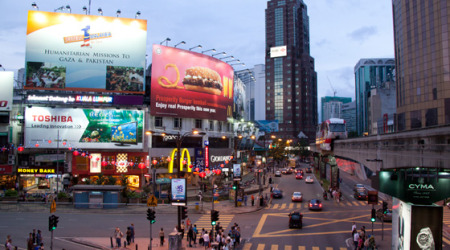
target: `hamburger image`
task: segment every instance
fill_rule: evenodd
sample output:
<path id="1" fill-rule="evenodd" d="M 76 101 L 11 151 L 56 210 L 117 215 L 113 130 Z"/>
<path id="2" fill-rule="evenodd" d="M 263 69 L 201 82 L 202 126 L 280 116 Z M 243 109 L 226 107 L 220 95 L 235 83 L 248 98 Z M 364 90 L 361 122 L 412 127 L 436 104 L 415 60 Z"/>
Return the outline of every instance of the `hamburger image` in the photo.
<path id="1" fill-rule="evenodd" d="M 211 69 L 203 67 L 193 67 L 186 69 L 185 76 L 182 82 L 186 90 L 207 93 L 216 95 L 220 95 L 222 91 L 223 86 L 220 75 L 215 71 Z"/>

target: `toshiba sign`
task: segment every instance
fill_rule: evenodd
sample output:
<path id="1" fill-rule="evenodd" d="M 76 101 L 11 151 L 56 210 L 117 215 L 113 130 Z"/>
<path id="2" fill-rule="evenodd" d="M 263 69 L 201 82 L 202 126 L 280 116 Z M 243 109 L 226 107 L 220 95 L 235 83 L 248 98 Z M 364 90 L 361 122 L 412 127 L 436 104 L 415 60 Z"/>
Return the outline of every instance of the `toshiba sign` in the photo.
<path id="1" fill-rule="evenodd" d="M 271 47 L 270 50 L 270 56 L 271 58 L 278 57 L 282 57 L 287 56 L 287 46 L 279 46 L 277 47 Z"/>

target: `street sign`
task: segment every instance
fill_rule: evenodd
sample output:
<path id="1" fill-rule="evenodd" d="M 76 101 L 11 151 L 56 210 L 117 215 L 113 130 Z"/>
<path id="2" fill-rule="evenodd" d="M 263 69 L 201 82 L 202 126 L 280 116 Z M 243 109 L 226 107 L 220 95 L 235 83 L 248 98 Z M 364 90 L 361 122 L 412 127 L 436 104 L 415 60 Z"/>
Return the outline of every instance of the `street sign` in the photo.
<path id="1" fill-rule="evenodd" d="M 155 196 L 153 195 L 151 195 L 147 200 L 147 206 L 150 207 L 156 207 L 157 205 L 157 200 Z"/>
<path id="2" fill-rule="evenodd" d="M 56 212 L 56 203 L 54 199 L 53 200 L 50 207 L 50 213 L 52 213 Z"/>

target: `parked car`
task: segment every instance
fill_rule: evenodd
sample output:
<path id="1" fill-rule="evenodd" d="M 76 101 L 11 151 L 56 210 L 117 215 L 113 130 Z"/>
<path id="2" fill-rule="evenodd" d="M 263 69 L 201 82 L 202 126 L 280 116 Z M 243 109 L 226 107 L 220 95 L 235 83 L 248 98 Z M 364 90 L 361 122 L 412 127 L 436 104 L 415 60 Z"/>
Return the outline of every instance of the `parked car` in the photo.
<path id="1" fill-rule="evenodd" d="M 365 191 L 366 189 L 364 185 L 362 184 L 354 184 L 353 190 L 354 192 L 359 191 Z"/>
<path id="2" fill-rule="evenodd" d="M 354 198 L 360 200 L 367 200 L 367 192 L 365 191 L 357 191 L 355 192 L 354 193 Z"/>
<path id="3" fill-rule="evenodd" d="M 291 199 L 293 202 L 300 201 L 298 202 L 302 202 L 302 197 L 303 197 L 301 192 L 293 192 Z"/>
<path id="4" fill-rule="evenodd" d="M 289 228 L 302 228 L 302 219 L 303 215 L 298 211 L 293 211 L 295 212 L 291 212 L 288 216 L 289 216 Z"/>
<path id="5" fill-rule="evenodd" d="M 384 222 L 392 222 L 392 210 L 390 209 L 388 209 L 386 214 L 383 213 L 383 209 L 381 208 L 377 210 L 376 213 L 377 218 L 381 221 L 382 220 L 384 220 Z"/>
<path id="6" fill-rule="evenodd" d="M 297 173 L 295 177 L 297 179 L 303 179 L 303 175 L 301 173 Z"/>
<path id="7" fill-rule="evenodd" d="M 276 171 L 275 173 L 275 177 L 281 177 L 281 172 L 280 171 Z"/>
<path id="8" fill-rule="evenodd" d="M 314 178 L 313 180 L 312 176 L 307 176 L 305 180 L 305 183 L 310 183 L 310 184 L 314 183 Z"/>
<path id="9" fill-rule="evenodd" d="M 301 173 L 303 176 L 304 171 L 302 169 L 298 168 L 295 170 L 295 172 L 296 174 Z"/>
<path id="10" fill-rule="evenodd" d="M 283 196 L 282 191 L 279 189 L 273 189 L 272 192 L 271 196 L 273 197 L 271 198 L 282 198 Z"/>
<path id="11" fill-rule="evenodd" d="M 309 210 L 322 210 L 323 204 L 322 206 L 322 202 L 318 199 L 313 199 L 309 201 Z"/>
<path id="12" fill-rule="evenodd" d="M 290 169 L 286 169 L 286 168 L 282 170 L 281 173 L 284 174 L 291 174 L 292 172 L 292 170 Z"/>

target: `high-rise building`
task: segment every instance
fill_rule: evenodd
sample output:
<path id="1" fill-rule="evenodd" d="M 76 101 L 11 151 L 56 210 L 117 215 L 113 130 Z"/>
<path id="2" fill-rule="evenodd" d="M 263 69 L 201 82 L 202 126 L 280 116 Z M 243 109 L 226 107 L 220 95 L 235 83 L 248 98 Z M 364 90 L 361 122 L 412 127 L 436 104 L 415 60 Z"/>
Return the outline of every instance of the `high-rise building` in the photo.
<path id="1" fill-rule="evenodd" d="M 401 0 L 392 0 L 393 11 L 396 69 L 397 95 L 397 130 L 402 131 L 439 125 L 450 124 L 450 23 L 450 2 L 446 0 L 413 1 Z"/>
<path id="2" fill-rule="evenodd" d="M 321 120 L 322 122 L 331 118 L 341 118 L 342 120 L 342 105 L 346 103 L 352 102 L 352 98 L 346 97 L 345 97 L 326 96 L 321 98 L 321 115 L 322 119 Z"/>
<path id="3" fill-rule="evenodd" d="M 265 66 L 266 80 L 266 120 L 278 120 L 279 124 L 279 132 L 275 134 L 280 138 L 292 139 L 297 137 L 301 132 L 306 135 L 311 142 L 315 140 L 315 128 L 318 121 L 317 108 L 317 74 L 314 69 L 314 59 L 310 54 L 309 19 L 307 12 L 307 7 L 303 0 L 270 0 L 267 5 L 266 14 L 266 62 Z"/>
<path id="4" fill-rule="evenodd" d="M 394 116 L 396 112 L 396 91 L 395 82 L 387 81 L 378 88 L 372 88 L 368 97 L 368 108 L 367 112 L 368 120 L 368 134 L 373 135 L 396 132 L 392 126 L 394 125 L 393 120 L 388 118 Z"/>
<path id="5" fill-rule="evenodd" d="M 237 77 L 241 79 L 245 86 L 245 91 L 246 95 L 245 99 L 246 115 L 243 119 L 252 121 L 257 120 L 265 120 L 265 75 L 264 71 L 265 69 L 264 64 L 259 64 L 254 66 L 254 68 L 237 71 L 235 73 Z"/>
<path id="6" fill-rule="evenodd" d="M 346 122 L 347 131 L 350 133 L 351 132 L 356 132 L 356 101 L 354 101 L 352 102 L 346 103 L 342 105 L 342 120 L 343 118 Z"/>
<path id="7" fill-rule="evenodd" d="M 395 60 L 392 58 L 370 58 L 368 59 L 360 59 L 354 68 L 355 80 L 355 90 L 356 112 L 356 131 L 358 135 L 362 135 L 364 133 L 368 133 L 369 128 L 368 125 L 368 98 L 372 89 L 382 88 L 386 82 L 392 82 L 395 77 L 393 71 L 395 67 Z"/>

